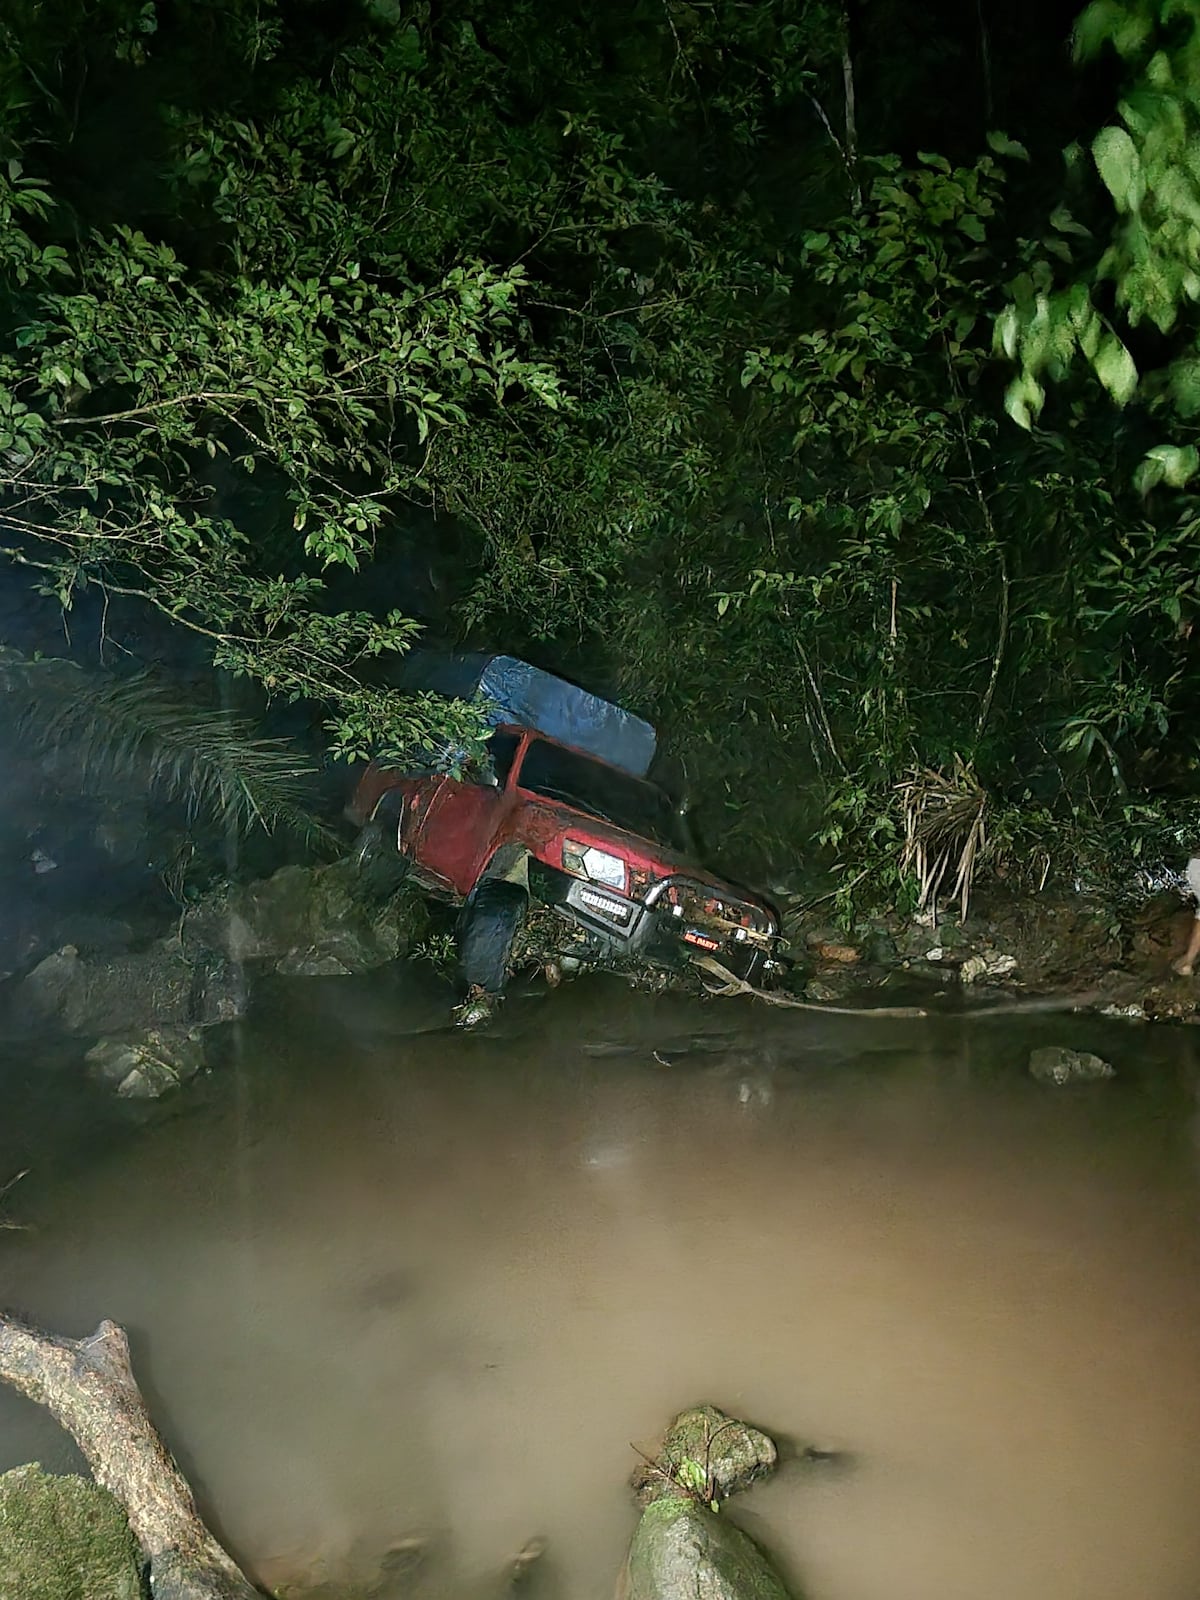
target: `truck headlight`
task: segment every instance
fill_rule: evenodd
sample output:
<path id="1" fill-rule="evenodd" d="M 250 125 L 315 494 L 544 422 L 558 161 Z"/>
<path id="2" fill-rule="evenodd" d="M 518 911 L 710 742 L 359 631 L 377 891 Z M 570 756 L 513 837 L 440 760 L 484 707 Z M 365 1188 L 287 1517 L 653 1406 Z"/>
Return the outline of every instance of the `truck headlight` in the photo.
<path id="1" fill-rule="evenodd" d="M 626 884 L 626 863 L 624 859 L 593 846 L 589 846 L 567 839 L 563 845 L 563 866 L 569 872 L 614 889 L 624 891 Z"/>

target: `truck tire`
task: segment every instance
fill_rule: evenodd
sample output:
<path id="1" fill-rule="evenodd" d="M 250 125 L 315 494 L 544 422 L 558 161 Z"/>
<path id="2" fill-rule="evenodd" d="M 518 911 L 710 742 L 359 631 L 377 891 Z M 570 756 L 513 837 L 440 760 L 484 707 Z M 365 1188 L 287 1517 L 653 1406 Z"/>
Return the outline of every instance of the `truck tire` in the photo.
<path id="1" fill-rule="evenodd" d="M 365 892 L 371 899 L 386 899 L 396 892 L 408 875 L 409 863 L 399 852 L 397 844 L 397 830 L 402 804 L 401 796 L 394 794 L 384 796 L 371 820 L 360 830 L 352 849 L 352 856 Z"/>
<path id="2" fill-rule="evenodd" d="M 524 918 L 528 903 L 528 893 L 522 885 L 499 878 L 483 879 L 477 887 L 465 911 L 459 942 L 460 970 L 468 987 L 481 989 L 490 994 L 500 994 L 505 987 L 513 942 Z"/>

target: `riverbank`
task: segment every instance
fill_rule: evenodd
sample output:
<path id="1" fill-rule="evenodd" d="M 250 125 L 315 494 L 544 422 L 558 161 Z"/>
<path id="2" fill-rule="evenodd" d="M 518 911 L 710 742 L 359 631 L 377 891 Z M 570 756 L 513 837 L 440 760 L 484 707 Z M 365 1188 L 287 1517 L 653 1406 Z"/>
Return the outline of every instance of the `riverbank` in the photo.
<path id="1" fill-rule="evenodd" d="M 1171 967 L 1186 945 L 1193 913 L 1177 894 L 1160 894 L 1131 909 L 1120 909 L 1098 897 L 1050 893 L 1019 894 L 984 887 L 965 920 L 952 908 L 905 917 L 891 912 L 862 922 L 849 934 L 815 908 L 794 907 L 784 923 L 798 964 L 792 984 L 811 1003 L 879 1003 L 882 994 L 917 993 L 935 1010 L 1008 1001 L 1016 1008 L 1045 1002 L 1141 1021 L 1200 1022 L 1200 978 L 1180 978 Z"/>
<path id="2" fill-rule="evenodd" d="M 0 991 L 7 1028 L 82 1056 L 89 1074 L 125 1098 L 152 1099 L 178 1087 L 214 1061 L 212 1029 L 244 1016 L 254 987 L 265 979 L 303 983 L 447 957 L 451 933 L 437 934 L 422 900 L 405 890 L 379 900 L 349 860 L 316 867 L 292 866 L 242 886 L 217 885 L 157 936 L 113 950 L 85 940 L 59 947 L 9 978 Z M 848 933 L 815 907 L 792 906 L 783 920 L 792 966 L 784 986 L 761 1000 L 786 1005 L 904 1015 L 973 1011 L 1076 1010 L 1141 1022 L 1200 1022 L 1200 980 L 1176 976 L 1171 965 L 1186 945 L 1193 914 L 1180 897 L 1165 893 L 1123 912 L 1096 896 L 1009 893 L 984 887 L 965 919 L 950 909 L 908 917 L 889 912 L 863 921 Z M 566 926 L 548 911 L 530 918 L 513 987 L 525 993 L 571 981 L 569 961 L 557 959 L 555 940 Z M 638 989 L 703 997 L 746 992 L 699 967 L 672 975 L 647 969 L 623 974 Z M 453 1019 L 454 994 L 444 991 L 445 1026 Z"/>

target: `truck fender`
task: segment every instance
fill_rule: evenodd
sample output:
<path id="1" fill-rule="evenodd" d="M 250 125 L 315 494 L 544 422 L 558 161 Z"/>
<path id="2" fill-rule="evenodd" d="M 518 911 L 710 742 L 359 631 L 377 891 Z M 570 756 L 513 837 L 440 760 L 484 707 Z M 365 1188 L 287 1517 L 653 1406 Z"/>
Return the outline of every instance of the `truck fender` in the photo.
<path id="1" fill-rule="evenodd" d="M 529 870 L 530 852 L 527 846 L 516 843 L 500 845 L 489 860 L 480 875 L 475 887 L 477 889 L 482 882 L 496 879 L 517 884 L 529 893 Z"/>

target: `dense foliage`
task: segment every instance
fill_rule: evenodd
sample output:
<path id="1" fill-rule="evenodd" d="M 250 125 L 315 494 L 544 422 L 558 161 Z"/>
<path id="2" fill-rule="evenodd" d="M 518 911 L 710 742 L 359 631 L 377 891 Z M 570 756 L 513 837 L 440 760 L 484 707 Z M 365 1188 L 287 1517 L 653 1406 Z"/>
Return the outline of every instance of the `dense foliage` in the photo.
<path id="1" fill-rule="evenodd" d="M 437 635 L 514 648 L 613 691 L 659 720 L 695 799 L 702 833 L 753 872 L 807 858 L 814 834 L 846 865 L 899 860 L 902 779 L 932 766 L 988 791 L 994 859 L 1035 860 L 1071 827 L 1161 839 L 1190 815 L 1197 583 L 1195 302 L 1200 296 L 1200 40 L 1192 7 L 1175 0 L 1096 0 L 1076 23 L 1077 76 L 1061 59 L 1072 18 L 1037 6 L 920 8 L 894 0 L 675 0 L 615 7 L 377 0 L 336 8 L 302 0 L 13 0 L 0 24 L 0 527 L 7 556 L 68 605 L 83 587 L 137 596 L 209 642 L 216 665 L 323 708 L 337 750 L 403 749 L 474 725 L 462 711 L 373 688 L 369 662 L 409 645 L 421 619 L 378 598 L 398 557 L 420 542 L 445 594 Z"/>

